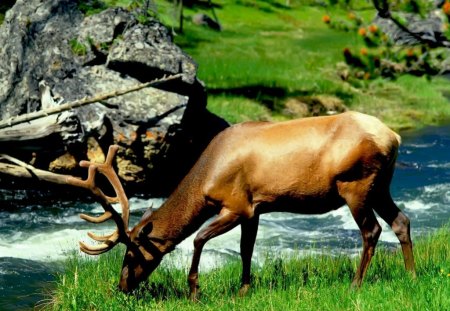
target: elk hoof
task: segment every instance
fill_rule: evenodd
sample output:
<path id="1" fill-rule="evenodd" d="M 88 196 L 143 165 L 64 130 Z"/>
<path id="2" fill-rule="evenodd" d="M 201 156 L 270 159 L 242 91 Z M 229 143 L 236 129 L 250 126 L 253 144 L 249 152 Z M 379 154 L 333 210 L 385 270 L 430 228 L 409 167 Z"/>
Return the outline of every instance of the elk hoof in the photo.
<path id="1" fill-rule="evenodd" d="M 196 303 L 199 302 L 198 295 L 199 297 L 198 290 L 199 289 L 194 289 L 196 290 L 191 291 L 190 295 L 190 299 L 191 301 Z"/>
<path id="2" fill-rule="evenodd" d="M 243 297 L 246 296 L 249 290 L 250 286 L 249 284 L 245 284 L 240 288 L 238 293 L 239 297 Z"/>
<path id="3" fill-rule="evenodd" d="M 355 291 L 359 290 L 361 286 L 361 282 L 357 280 L 355 280 L 351 283 L 350 290 Z"/>

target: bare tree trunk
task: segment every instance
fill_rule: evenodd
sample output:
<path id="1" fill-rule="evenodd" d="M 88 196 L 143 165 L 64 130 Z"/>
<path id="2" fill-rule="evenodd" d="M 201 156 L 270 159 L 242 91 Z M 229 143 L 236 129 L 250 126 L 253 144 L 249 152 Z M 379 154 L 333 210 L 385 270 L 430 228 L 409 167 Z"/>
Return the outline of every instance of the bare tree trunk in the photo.
<path id="1" fill-rule="evenodd" d="M 182 33 L 183 33 L 183 18 L 184 20 L 183 11 L 183 0 L 179 0 L 179 32 Z"/>

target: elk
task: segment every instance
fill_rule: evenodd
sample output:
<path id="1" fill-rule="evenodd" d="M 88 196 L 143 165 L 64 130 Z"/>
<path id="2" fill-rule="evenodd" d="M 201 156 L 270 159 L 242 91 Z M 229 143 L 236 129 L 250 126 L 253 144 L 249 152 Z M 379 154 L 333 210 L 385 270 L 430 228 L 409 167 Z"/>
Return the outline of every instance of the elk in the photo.
<path id="1" fill-rule="evenodd" d="M 174 249 L 176 245 L 199 229 L 210 218 L 215 216 L 211 222 L 200 230 L 194 240 L 194 252 L 188 278 L 191 298 L 195 300 L 199 291 L 198 268 L 202 249 L 207 241 L 241 224 L 242 286 L 238 293 L 244 295 L 249 290 L 251 261 L 260 215 L 271 212 L 288 212 L 306 214 L 322 214 L 339 208 L 347 204 L 361 232 L 363 244 L 361 260 L 352 283 L 352 287 L 360 287 L 374 252 L 381 230 L 374 211 L 392 228 L 401 244 L 406 269 L 415 277 L 415 272 L 409 220 L 393 201 L 389 190 L 401 137 L 374 117 L 355 112 L 348 112 L 337 115 L 306 118 L 276 123 L 266 122 L 246 122 L 229 127 L 214 138 L 193 167 L 161 207 L 155 211 L 147 210 L 138 224 L 128 231 L 128 201 L 112 165 L 117 146 L 111 146 L 104 165 L 82 161 L 79 165 L 89 168 L 89 175 L 86 181 L 73 178 L 66 180 L 69 184 L 90 189 L 99 199 L 106 211 L 102 216 L 96 217 L 81 215 L 85 220 L 96 223 L 112 219 L 117 223 L 117 230 L 109 236 L 99 236 L 89 233 L 90 237 L 103 243 L 93 246 L 80 242 L 80 249 L 88 254 L 97 255 L 109 250 L 121 241 L 127 247 L 118 288 L 124 292 L 131 292 L 154 271 L 165 255 Z M 108 178 L 116 191 L 116 197 L 108 197 L 95 185 L 95 175 L 97 171 Z M 122 216 L 111 207 L 111 202 L 121 202 Z"/>

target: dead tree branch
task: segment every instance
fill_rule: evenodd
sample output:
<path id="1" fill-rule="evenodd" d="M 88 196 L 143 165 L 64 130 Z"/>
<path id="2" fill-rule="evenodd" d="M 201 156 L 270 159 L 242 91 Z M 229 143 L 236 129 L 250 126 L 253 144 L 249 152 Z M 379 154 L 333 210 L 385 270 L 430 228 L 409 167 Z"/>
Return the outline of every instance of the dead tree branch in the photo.
<path id="1" fill-rule="evenodd" d="M 396 18 L 392 15 L 389 4 L 387 0 L 373 0 L 374 6 L 378 12 L 378 16 L 381 18 L 390 20 L 396 27 L 407 35 L 411 36 L 417 43 L 421 44 L 426 45 L 432 48 L 436 48 L 441 47 L 450 48 L 450 42 L 445 38 L 440 37 L 436 38 L 428 36 L 421 35 L 421 33 L 413 30 L 404 25 Z"/>
<path id="2" fill-rule="evenodd" d="M 86 97 L 75 101 L 64 104 L 50 108 L 34 112 L 13 117 L 0 121 L 0 129 L 10 127 L 14 125 L 27 122 L 44 117 L 87 105 L 123 95 L 136 91 L 140 90 L 147 87 L 152 86 L 172 80 L 174 80 L 182 77 L 182 74 L 175 74 L 177 75 L 164 76 L 163 78 L 157 79 L 144 83 L 140 83 L 131 87 L 123 89 L 97 95 L 87 98 Z"/>
<path id="3" fill-rule="evenodd" d="M 12 163 L 8 163 L 0 162 L 0 173 L 20 178 L 29 178 L 27 179 L 35 178 L 39 180 L 63 185 L 67 184 L 67 178 L 71 175 L 58 174 L 36 168 L 22 161 L 12 157 L 8 155 L 0 155 L 0 160 L 3 159 Z"/>

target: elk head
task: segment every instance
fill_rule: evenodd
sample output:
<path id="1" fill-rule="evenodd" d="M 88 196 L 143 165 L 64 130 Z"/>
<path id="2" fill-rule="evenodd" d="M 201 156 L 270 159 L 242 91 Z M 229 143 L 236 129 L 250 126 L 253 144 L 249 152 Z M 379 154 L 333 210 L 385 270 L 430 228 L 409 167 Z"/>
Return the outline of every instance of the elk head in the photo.
<path id="1" fill-rule="evenodd" d="M 151 230 L 153 224 L 149 223 L 144 226 L 137 226 L 131 231 L 128 230 L 129 220 L 129 203 L 126 194 L 114 169 L 112 164 L 119 147 L 115 144 L 109 148 L 105 163 L 95 163 L 87 161 L 81 161 L 79 166 L 88 168 L 88 176 L 86 180 L 81 180 L 71 176 L 67 177 L 66 182 L 71 185 L 87 189 L 91 191 L 94 196 L 102 205 L 104 212 L 101 216 L 95 217 L 81 213 L 80 217 L 88 222 L 97 223 L 102 223 L 110 219 L 115 221 L 117 228 L 113 233 L 102 236 L 89 232 L 88 235 L 92 239 L 102 243 L 95 245 L 88 245 L 80 241 L 79 243 L 81 251 L 90 255 L 98 255 L 110 250 L 120 242 L 126 245 L 127 249 L 124 257 L 121 275 L 119 285 L 119 289 L 125 292 L 130 292 L 136 288 L 140 282 L 146 279 L 149 275 L 160 263 L 162 256 L 161 251 L 149 239 L 143 239 Z M 96 176 L 97 172 L 103 175 L 111 185 L 115 192 L 115 196 L 108 196 L 96 185 Z M 119 203 L 122 210 L 122 216 L 112 206 L 113 203 Z M 146 213 L 146 217 L 151 216 L 151 208 Z"/>

